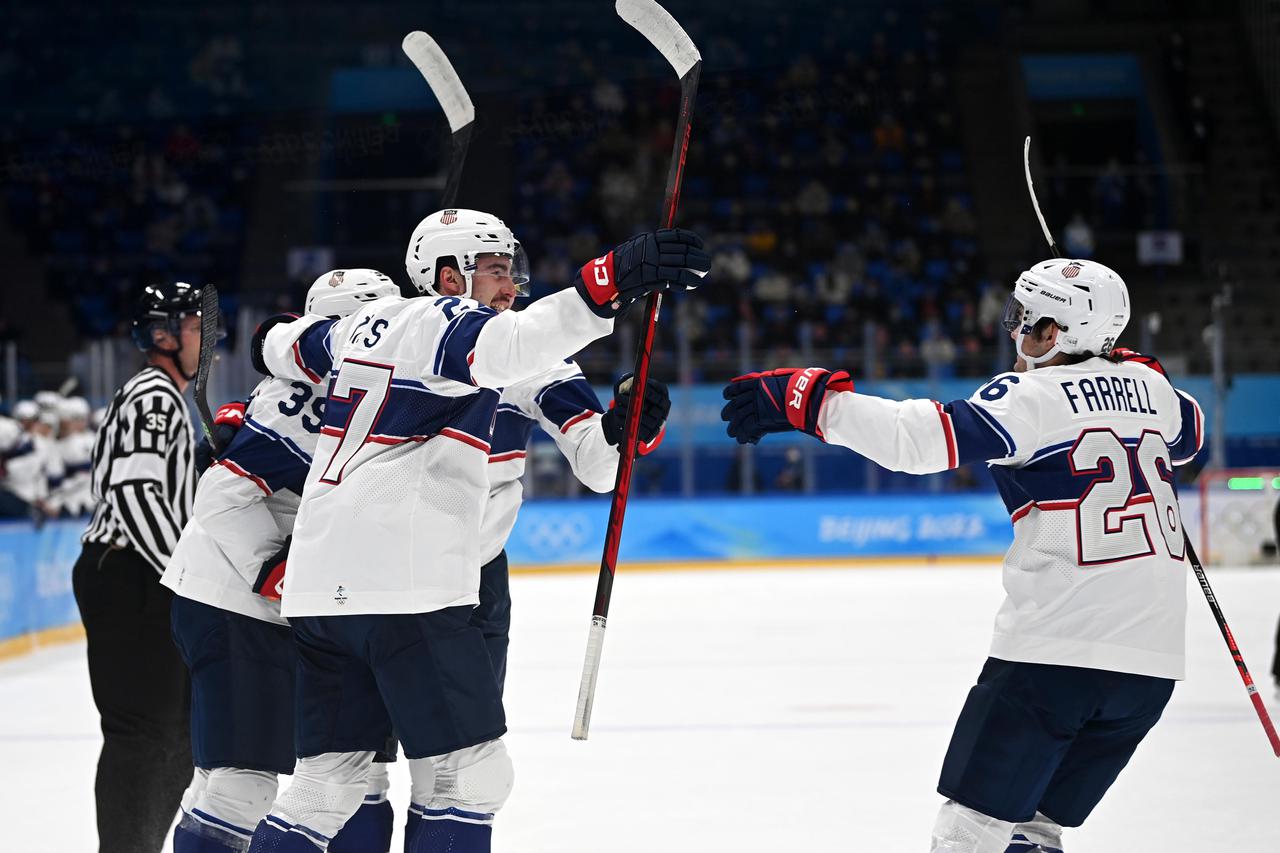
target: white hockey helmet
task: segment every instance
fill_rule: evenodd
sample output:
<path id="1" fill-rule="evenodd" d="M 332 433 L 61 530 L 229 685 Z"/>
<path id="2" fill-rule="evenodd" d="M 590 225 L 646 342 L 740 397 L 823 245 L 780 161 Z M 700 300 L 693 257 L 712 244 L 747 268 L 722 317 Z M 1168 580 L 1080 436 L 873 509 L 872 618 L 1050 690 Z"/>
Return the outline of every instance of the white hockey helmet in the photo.
<path id="1" fill-rule="evenodd" d="M 12 415 L 14 419 L 21 421 L 33 421 L 38 419 L 40 414 L 40 406 L 33 400 L 25 399 L 17 402 L 12 409 Z"/>
<path id="2" fill-rule="evenodd" d="M 58 409 L 58 415 L 63 420 L 89 420 L 91 409 L 89 403 L 85 398 L 77 396 L 66 398 L 62 401 Z"/>
<path id="3" fill-rule="evenodd" d="M 1017 331 L 1017 353 L 1032 369 L 1058 353 L 1107 355 L 1128 323 L 1131 309 L 1126 284 L 1116 272 L 1094 261 L 1056 258 L 1039 263 L 1021 274 L 1006 305 L 1003 324 L 1007 332 Z M 1043 355 L 1032 357 L 1023 352 L 1023 340 L 1039 320 L 1048 317 L 1060 328 L 1054 347 Z"/>
<path id="4" fill-rule="evenodd" d="M 389 296 L 400 296 L 399 286 L 383 273 L 370 269 L 357 268 L 333 270 L 318 277 L 308 290 L 304 307 L 305 313 L 333 317 L 344 317 L 353 313 L 365 304 Z"/>
<path id="5" fill-rule="evenodd" d="M 64 399 L 58 392 L 50 390 L 43 390 L 35 393 L 34 400 L 42 411 L 52 410 L 56 411 L 60 406 Z"/>
<path id="6" fill-rule="evenodd" d="M 450 209 L 435 212 L 423 219 L 413 231 L 406 253 L 406 269 L 418 294 L 444 295 L 435 288 L 439 267 L 447 264 L 458 269 L 465 279 L 465 290 L 461 295 L 469 298 L 472 293 L 472 276 L 476 269 L 478 258 L 483 255 L 496 254 L 511 258 L 511 277 L 518 296 L 528 295 L 529 265 L 524 251 L 512 232 L 501 219 L 488 213 L 465 209 Z"/>

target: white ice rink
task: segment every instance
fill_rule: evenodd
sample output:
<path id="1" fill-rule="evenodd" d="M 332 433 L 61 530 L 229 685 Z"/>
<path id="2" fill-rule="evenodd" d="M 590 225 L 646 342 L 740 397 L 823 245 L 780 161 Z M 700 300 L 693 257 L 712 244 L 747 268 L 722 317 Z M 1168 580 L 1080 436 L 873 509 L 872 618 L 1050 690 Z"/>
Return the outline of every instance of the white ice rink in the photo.
<path id="1" fill-rule="evenodd" d="M 507 691 L 508 743 L 516 765 L 517 785 L 495 828 L 494 850 L 504 853 L 591 853 L 843 851 L 923 852 L 940 798 L 933 791 L 953 721 L 985 657 L 992 618 L 1002 596 L 995 566 L 620 573 L 616 584 L 590 741 L 568 738 L 596 579 L 591 575 L 517 575 L 512 584 L 515 612 Z M 1163 718 L 1086 826 L 1065 837 L 1068 853 L 1280 851 L 1280 762 L 1271 751 L 1200 592 L 1189 583 L 1188 680 L 1179 686 Z M 91 853 L 95 847 L 92 788 L 99 738 L 81 643 L 41 651 L 0 667 L 0 849 L 9 853 Z M 1215 571 L 1214 588 L 1273 713 L 1278 711 L 1268 671 L 1280 598 L 1280 571 Z M 401 761 L 392 770 L 398 848 L 408 778 Z"/>

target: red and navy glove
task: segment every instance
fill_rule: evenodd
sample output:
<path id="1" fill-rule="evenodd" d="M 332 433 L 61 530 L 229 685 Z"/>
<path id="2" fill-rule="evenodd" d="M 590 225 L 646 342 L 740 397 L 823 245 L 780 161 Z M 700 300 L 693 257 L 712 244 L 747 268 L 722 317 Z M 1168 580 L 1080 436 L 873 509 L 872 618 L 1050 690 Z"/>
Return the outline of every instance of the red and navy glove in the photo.
<path id="1" fill-rule="evenodd" d="M 1134 361 L 1144 365 L 1167 377 L 1165 370 L 1156 357 L 1144 355 L 1134 350 L 1123 347 L 1114 347 L 1108 356 L 1111 361 L 1116 363 Z"/>
<path id="2" fill-rule="evenodd" d="M 711 266 L 711 256 L 703 249 L 703 239 L 694 232 L 679 228 L 659 230 L 638 235 L 619 245 L 607 254 L 582 266 L 574 280 L 575 287 L 590 309 L 599 316 L 606 318 L 615 317 L 633 302 L 651 293 L 675 289 L 692 290 L 701 285 Z"/>
<path id="3" fill-rule="evenodd" d="M 756 444 L 765 434 L 799 430 L 823 440 L 817 421 L 827 391 L 854 391 L 854 385 L 848 372 L 842 370 L 833 372 L 819 367 L 778 369 L 735 377 L 722 393 L 727 402 L 721 412 L 721 418 L 728 423 L 727 433 L 741 444 Z"/>
<path id="4" fill-rule="evenodd" d="M 286 572 L 287 560 L 291 544 L 291 536 L 285 538 L 282 548 L 274 555 L 263 563 L 257 579 L 253 586 L 253 591 L 259 595 L 271 601 L 279 601 L 282 596 L 284 577 Z"/>
<path id="5" fill-rule="evenodd" d="M 229 445 L 244 422 L 246 401 L 233 401 L 222 405 L 214 414 L 212 432 L 219 446 L 225 450 Z M 208 437 L 204 437 L 197 445 L 194 451 L 196 468 L 197 472 L 203 472 L 216 460 L 217 456 Z"/>
<path id="6" fill-rule="evenodd" d="M 638 433 L 640 455 L 648 455 L 660 445 L 665 435 L 666 422 L 671 406 L 668 387 L 663 383 L 651 377 L 647 379 Z M 626 420 L 628 416 L 633 378 L 633 374 L 625 374 L 614 386 L 614 397 L 600 421 L 608 445 L 619 446 L 624 436 Z"/>

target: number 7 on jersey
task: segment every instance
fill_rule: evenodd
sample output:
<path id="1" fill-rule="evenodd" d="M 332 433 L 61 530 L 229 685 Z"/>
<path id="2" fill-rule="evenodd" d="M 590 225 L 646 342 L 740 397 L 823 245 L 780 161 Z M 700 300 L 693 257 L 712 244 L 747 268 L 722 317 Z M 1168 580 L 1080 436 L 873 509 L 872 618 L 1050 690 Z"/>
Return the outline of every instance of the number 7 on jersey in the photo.
<path id="1" fill-rule="evenodd" d="M 345 358 L 333 382 L 326 410 L 340 416 L 342 411 L 347 410 L 342 428 L 326 424 L 321 431 L 323 435 L 340 436 L 340 440 L 319 481 L 330 484 L 339 484 L 345 467 L 369 439 L 388 397 L 393 376 L 393 366 Z"/>

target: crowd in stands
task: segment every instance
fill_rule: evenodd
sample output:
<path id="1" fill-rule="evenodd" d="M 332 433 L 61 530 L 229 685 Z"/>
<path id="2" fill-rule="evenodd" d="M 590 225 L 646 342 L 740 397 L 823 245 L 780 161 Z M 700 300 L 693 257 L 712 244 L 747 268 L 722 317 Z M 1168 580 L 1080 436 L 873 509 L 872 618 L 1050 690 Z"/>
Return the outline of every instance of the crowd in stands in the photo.
<path id="1" fill-rule="evenodd" d="M 680 221 L 715 237 L 717 287 L 691 307 L 685 327 L 694 351 L 713 373 L 735 363 L 743 343 L 772 362 L 812 350 L 832 351 L 832 358 L 854 363 L 868 341 L 884 356 L 877 363 L 889 375 L 987 373 L 1003 297 L 983 274 L 957 116 L 943 8 L 916 17 L 882 9 L 871 31 L 859 33 L 836 8 L 818 34 L 801 18 L 780 13 L 762 45 L 736 44 L 721 33 L 712 47 L 726 67 L 745 66 L 733 56 L 775 44 L 806 42 L 808 49 L 781 67 L 708 76 L 703 82 L 681 200 Z M 588 96 L 539 97 L 515 120 L 511 141 L 517 173 L 513 218 L 533 253 L 534 281 L 553 288 L 571 276 L 573 263 L 643 227 L 656 214 L 671 147 L 677 93 L 673 85 L 656 104 L 652 79 L 625 86 L 602 80 Z M 566 117 L 564 133 L 520 132 L 546 114 Z"/>
<path id="2" fill-rule="evenodd" d="M 0 415 L 0 519 L 29 519 L 39 522 L 52 517 L 81 517 L 90 514 L 94 506 L 90 490 L 94 429 L 104 410 L 91 411 L 89 402 L 78 396 L 64 397 L 53 391 L 41 391 L 32 398 L 17 401 L 6 416 Z"/>
<path id="3" fill-rule="evenodd" d="M 713 236 L 718 288 L 687 306 L 681 323 L 660 326 L 662 351 L 673 352 L 678 328 L 707 377 L 738 366 L 744 346 L 760 361 L 791 362 L 812 352 L 877 376 L 986 376 L 999 361 L 999 319 L 1009 271 L 984 268 L 960 125 L 954 67 L 966 31 L 954 6 L 923 0 L 902 5 L 821 6 L 821 27 L 795 9 L 756 1 L 716 11 L 690 7 L 681 19 L 699 41 L 706 61 L 681 200 L 680 222 Z M 18 109 L 0 134 L 4 206 L 9 223 L 45 263 L 46 291 L 68 301 L 81 340 L 119 332 L 132 294 L 141 281 L 180 277 L 219 283 L 228 314 L 236 308 L 256 166 L 254 125 L 306 67 L 262 66 L 264 45 L 211 12 L 208 30 L 155 46 L 152 62 L 175 62 L 172 75 L 71 75 L 40 81 L 52 101 L 77 105 L 75 122 L 40 120 L 40 110 Z M 666 69 L 655 68 L 651 50 L 614 26 L 576 19 L 548 21 L 540 9 L 520 7 L 509 24 L 539 44 L 538 54 L 494 56 L 490 73 L 510 86 L 509 111 L 484 126 L 502 137 L 511 197 L 501 210 L 529 248 L 539 292 L 564 286 L 578 262 L 654 223 L 670 154 L 678 92 Z M 1093 255 L 1096 234 L 1149 225 L 1155 179 L 1115 160 L 1079 188 L 1068 175 L 1045 183 L 1073 255 Z M 369 22 L 364 35 L 315 48 L 334 67 L 404 64 L 390 41 L 375 50 Z M 11 61 L 29 33 L 20 15 L 0 43 L 0 60 L 16 93 L 50 72 Z M 1189 135 L 1207 145 L 1212 123 L 1189 89 L 1180 103 Z M 1172 86 L 1185 86 L 1185 47 L 1174 37 L 1165 60 Z M 341 17 L 340 10 L 320 3 L 311 19 L 296 22 L 300 37 Z M 283 282 L 289 295 L 256 295 L 259 304 L 295 307 L 304 282 Z M 128 25 L 163 30 L 166 18 L 158 13 Z M 281 12 L 263 12 L 262 27 L 284 25 Z M 86 6 L 95 27 L 120 26 Z M 374 4 L 382 15 L 398 8 L 394 2 Z M 483 11 L 458 7 L 459 21 Z"/>

